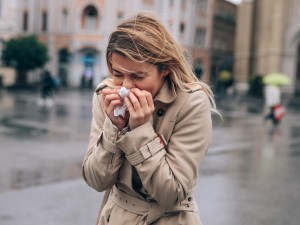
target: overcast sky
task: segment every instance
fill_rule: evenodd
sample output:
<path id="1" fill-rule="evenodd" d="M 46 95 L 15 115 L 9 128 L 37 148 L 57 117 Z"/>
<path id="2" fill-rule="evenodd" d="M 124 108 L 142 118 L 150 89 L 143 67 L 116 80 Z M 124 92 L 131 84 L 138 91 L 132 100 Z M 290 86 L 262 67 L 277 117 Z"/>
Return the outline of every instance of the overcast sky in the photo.
<path id="1" fill-rule="evenodd" d="M 241 2 L 241 0 L 227 0 L 227 1 L 237 4 Z"/>

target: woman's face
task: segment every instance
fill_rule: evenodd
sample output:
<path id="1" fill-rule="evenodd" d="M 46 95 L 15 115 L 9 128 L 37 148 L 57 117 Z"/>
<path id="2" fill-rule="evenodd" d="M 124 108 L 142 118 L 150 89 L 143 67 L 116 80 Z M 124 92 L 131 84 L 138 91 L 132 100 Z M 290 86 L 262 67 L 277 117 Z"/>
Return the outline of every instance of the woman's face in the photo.
<path id="1" fill-rule="evenodd" d="M 141 90 L 145 90 L 151 93 L 154 98 L 157 93 L 162 86 L 164 79 L 167 74 L 167 71 L 160 72 L 157 66 L 146 62 L 139 63 L 131 60 L 121 55 L 116 53 L 112 53 L 111 61 L 113 81 L 116 86 L 123 86 L 128 89 L 133 88 L 137 88 Z"/>

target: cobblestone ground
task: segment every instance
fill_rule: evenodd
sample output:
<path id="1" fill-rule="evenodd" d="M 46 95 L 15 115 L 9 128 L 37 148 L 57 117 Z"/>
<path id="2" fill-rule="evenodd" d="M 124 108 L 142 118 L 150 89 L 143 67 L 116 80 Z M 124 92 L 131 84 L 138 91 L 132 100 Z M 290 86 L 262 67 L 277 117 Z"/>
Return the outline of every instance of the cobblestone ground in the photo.
<path id="1" fill-rule="evenodd" d="M 102 195 L 87 186 L 81 177 L 80 171 L 82 160 L 86 150 L 91 118 L 91 91 L 63 91 L 55 94 L 55 103 L 52 107 L 41 106 L 37 104 L 38 93 L 26 92 L 9 92 L 1 90 L 0 95 L 0 218 L 0 225 L 33 225 L 37 224 L 52 225 L 81 225 L 94 224 Z M 288 112 L 281 125 L 275 129 L 268 123 L 263 121 L 263 111 L 261 105 L 255 102 L 243 101 L 227 101 L 220 102 L 223 123 L 214 116 L 214 126 L 213 143 L 199 172 L 199 180 L 197 184 L 196 196 L 202 221 L 207 225 L 218 225 L 223 224 L 240 225 L 244 224 L 251 225 L 298 225 L 300 220 L 300 194 L 300 178 L 298 174 L 300 170 L 300 118 L 298 108 L 288 108 Z"/>

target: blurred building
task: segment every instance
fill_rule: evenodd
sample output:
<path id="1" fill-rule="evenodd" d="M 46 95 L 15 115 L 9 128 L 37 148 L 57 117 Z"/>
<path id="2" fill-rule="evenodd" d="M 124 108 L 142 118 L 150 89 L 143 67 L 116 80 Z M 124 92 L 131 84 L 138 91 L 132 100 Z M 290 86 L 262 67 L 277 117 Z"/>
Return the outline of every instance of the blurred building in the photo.
<path id="1" fill-rule="evenodd" d="M 9 0 L 11 1 L 0 0 L 0 87 L 10 85 L 14 83 L 15 77 L 15 72 L 13 69 L 2 66 L 1 59 L 1 55 L 3 47 L 3 43 L 7 40 L 16 35 L 18 31 L 16 17 L 17 19 L 17 0 Z"/>
<path id="2" fill-rule="evenodd" d="M 211 77 L 212 81 L 216 80 L 222 71 L 233 72 L 234 62 L 234 49 L 236 25 L 236 16 L 237 6 L 234 4 L 227 1 L 221 0 L 215 0 L 214 6 L 213 17 L 212 33 L 211 42 Z"/>
<path id="3" fill-rule="evenodd" d="M 244 0 L 238 7 L 238 15 L 237 36 L 235 56 L 235 75 L 241 89 L 246 89 L 249 76 L 254 74 L 265 75 L 271 72 L 282 72 L 287 74 L 293 81 L 293 86 L 289 90 L 293 92 L 299 92 L 300 88 L 300 25 L 299 21 L 300 9 L 300 0 Z"/>
<path id="4" fill-rule="evenodd" d="M 233 58 L 235 34 L 236 14 L 236 5 L 225 0 L 196 0 L 196 9 L 194 18 L 194 22 L 191 19 L 190 23 L 194 23 L 194 34 L 190 37 L 194 39 L 191 45 L 193 62 L 195 71 L 198 77 L 211 82 L 214 83 L 220 71 L 224 70 L 233 71 Z M 206 74 L 206 78 L 202 76 Z"/>
<path id="5" fill-rule="evenodd" d="M 191 60 L 194 65 L 196 73 L 205 80 L 210 80 L 211 64 L 214 72 L 222 68 L 232 69 L 231 60 L 233 48 L 232 43 L 234 39 L 234 22 L 235 6 L 225 0 L 108 0 L 24 0 L 17 2 L 16 18 L 19 35 L 25 35 L 34 34 L 38 36 L 39 40 L 45 43 L 48 47 L 51 60 L 47 66 L 53 75 L 60 78 L 62 85 L 78 86 L 83 84 L 85 79 L 89 80 L 88 85 L 94 86 L 108 75 L 105 57 L 105 53 L 108 37 L 111 32 L 119 22 L 139 11 L 146 10 L 158 15 L 176 37 L 190 52 L 192 56 Z"/>

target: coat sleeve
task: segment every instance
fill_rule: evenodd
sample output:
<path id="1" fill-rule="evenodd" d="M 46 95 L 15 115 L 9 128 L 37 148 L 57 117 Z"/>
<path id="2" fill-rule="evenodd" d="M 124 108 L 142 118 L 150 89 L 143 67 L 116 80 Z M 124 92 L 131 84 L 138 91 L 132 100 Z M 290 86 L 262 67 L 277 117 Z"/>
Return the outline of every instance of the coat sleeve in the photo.
<path id="1" fill-rule="evenodd" d="M 205 93 L 200 91 L 189 94 L 188 98 L 182 106 L 179 112 L 173 132 L 166 147 L 159 140 L 150 122 L 143 125 L 124 135 L 116 144 L 125 152 L 126 158 L 136 169 L 145 188 L 149 195 L 155 199 L 160 205 L 168 209 L 172 208 L 184 200 L 195 185 L 200 165 L 211 142 L 212 130 L 212 125 L 209 99 Z"/>
<path id="2" fill-rule="evenodd" d="M 92 111 L 93 115 L 89 140 L 88 149 L 87 153 L 85 155 L 83 163 L 82 170 L 83 177 L 87 184 L 98 191 L 103 191 L 107 189 L 117 182 L 118 175 L 119 170 L 123 163 L 124 159 L 124 155 L 120 149 L 116 146 L 116 142 L 118 134 L 117 128 L 112 124 L 111 120 L 107 117 L 102 108 L 102 98 L 95 93 L 93 97 L 93 107 Z"/>

